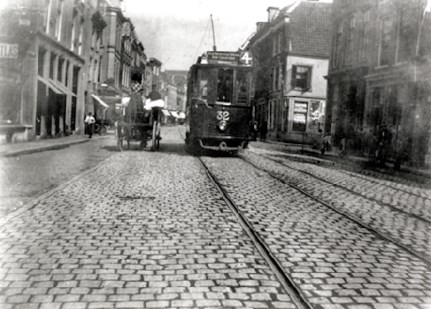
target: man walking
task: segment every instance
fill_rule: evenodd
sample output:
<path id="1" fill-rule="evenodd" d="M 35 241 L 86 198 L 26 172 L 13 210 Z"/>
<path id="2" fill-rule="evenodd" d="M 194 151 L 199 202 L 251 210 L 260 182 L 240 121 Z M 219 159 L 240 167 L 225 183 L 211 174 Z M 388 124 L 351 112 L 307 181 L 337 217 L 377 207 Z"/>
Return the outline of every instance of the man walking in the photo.
<path id="1" fill-rule="evenodd" d="M 87 116 L 84 121 L 87 127 L 87 133 L 90 135 L 87 137 L 91 138 L 94 130 L 95 118 L 93 117 L 91 111 Z"/>

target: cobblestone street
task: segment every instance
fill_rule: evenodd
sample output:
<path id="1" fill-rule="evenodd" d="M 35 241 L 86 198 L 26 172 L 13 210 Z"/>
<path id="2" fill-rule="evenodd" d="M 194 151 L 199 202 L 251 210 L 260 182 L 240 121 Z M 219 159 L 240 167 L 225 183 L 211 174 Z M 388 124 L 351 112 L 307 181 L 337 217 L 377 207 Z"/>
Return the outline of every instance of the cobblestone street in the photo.
<path id="1" fill-rule="evenodd" d="M 205 160 L 229 194 L 276 257 L 282 264 L 285 271 L 301 289 L 310 303 L 318 307 L 331 308 L 427 308 L 431 305 L 431 277 L 430 266 L 392 243 L 379 237 L 364 228 L 291 188 L 271 178 L 267 174 L 236 158 L 222 160 L 208 157 Z M 334 196 L 333 188 L 328 188 L 303 176 L 303 186 L 331 197 L 333 201 L 343 202 L 348 208 L 354 205 L 354 201 Z M 367 217 L 377 219 L 381 216 L 383 222 L 378 223 L 384 228 L 387 223 L 394 229 L 402 222 L 392 218 L 387 211 L 385 220 L 382 214 L 375 214 L 376 208 L 362 208 L 355 208 Z M 299 177 L 293 173 L 285 171 L 272 162 L 258 158 L 252 154 L 245 154 L 265 165 L 266 169 L 273 169 L 287 178 Z M 417 233 L 423 237 L 424 244 L 429 245 L 429 224 L 422 230 L 418 229 Z M 407 237 L 406 242 L 415 240 Z M 412 225 L 411 230 L 420 227 Z M 424 251 L 429 254 L 429 246 Z M 399 230 L 409 225 L 400 226 Z"/>
<path id="2" fill-rule="evenodd" d="M 14 210 L 18 209 L 39 195 L 45 193 L 70 179 L 95 166 L 105 159 L 117 152 L 113 135 L 107 135 L 103 136 L 96 136 L 88 142 L 61 149 L 39 152 L 10 157 L 0 157 L 0 215 L 4 216 Z"/>
<path id="3" fill-rule="evenodd" d="M 304 305 L 295 301 L 291 291 L 280 282 L 274 269 L 246 232 L 198 159 L 185 152 L 182 126 L 162 127 L 161 149 L 157 152 L 139 151 L 137 146 L 122 153 L 107 145 L 110 155 L 102 163 L 30 202 L 19 211 L 6 216 L 0 228 L 0 308 L 59 308 L 301 308 L 305 307 L 333 309 L 431 309 L 430 225 L 426 220 L 428 215 L 429 191 L 340 170 L 290 161 L 273 152 L 252 147 L 239 157 L 206 155 L 201 158 L 222 186 L 239 210 L 304 299 Z M 289 186 L 289 182 L 330 204 L 333 210 Z M 364 225 L 348 219 L 342 213 L 349 213 Z M 106 145 L 116 143 L 111 136 Z M 267 174 L 273 173 L 287 184 Z"/>
<path id="4" fill-rule="evenodd" d="M 164 134 L 161 152 L 135 151 L 117 153 L 95 169 L 39 201 L 37 206 L 10 220 L 0 229 L 1 273 L 1 308 L 170 308 L 189 307 L 294 308 L 294 305 L 221 198 L 196 160 L 183 151 L 183 143 L 174 129 L 167 128 L 168 133 L 176 133 L 174 141 Z"/>

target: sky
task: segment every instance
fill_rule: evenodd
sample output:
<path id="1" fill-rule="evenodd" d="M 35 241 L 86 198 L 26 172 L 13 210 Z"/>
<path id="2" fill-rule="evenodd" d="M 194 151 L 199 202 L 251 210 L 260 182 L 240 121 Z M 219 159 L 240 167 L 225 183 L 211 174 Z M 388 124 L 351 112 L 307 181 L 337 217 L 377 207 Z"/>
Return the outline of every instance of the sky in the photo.
<path id="1" fill-rule="evenodd" d="M 268 17 L 267 8 L 272 7 L 283 8 L 296 0 L 150 0 L 123 0 L 123 14 L 132 20 L 138 37 L 144 46 L 147 57 L 153 57 L 163 62 L 162 70 L 189 70 L 190 66 L 195 63 L 199 55 L 213 48 L 213 43 L 210 19 L 211 13 L 213 17 L 217 50 L 236 51 L 256 29 L 256 22 L 267 21 Z M 0 0 L 0 9 L 8 4 L 17 0 Z M 332 2 L 332 0 L 320 0 L 318 1 Z"/>
<path id="2" fill-rule="evenodd" d="M 213 17 L 217 50 L 236 51 L 256 29 L 256 21 L 268 21 L 267 8 L 271 6 L 281 8 L 290 4 L 294 0 L 165 0 L 155 0 L 151 1 L 135 0 L 124 0 L 124 15 L 132 20 L 138 37 L 144 46 L 147 57 L 154 57 L 163 62 L 162 69 L 169 70 L 189 70 L 190 66 L 196 62 L 198 56 L 213 48 L 213 43 L 210 19 L 211 13 Z"/>

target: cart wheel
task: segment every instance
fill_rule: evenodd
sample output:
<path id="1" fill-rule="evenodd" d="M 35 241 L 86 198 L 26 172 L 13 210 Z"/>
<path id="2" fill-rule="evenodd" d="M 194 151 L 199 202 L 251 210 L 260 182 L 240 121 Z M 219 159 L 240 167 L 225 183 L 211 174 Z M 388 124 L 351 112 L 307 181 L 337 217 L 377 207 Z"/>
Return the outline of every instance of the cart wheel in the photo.
<path id="1" fill-rule="evenodd" d="M 158 133 L 160 134 L 159 122 L 158 121 L 154 121 L 153 123 L 152 140 L 152 150 L 158 150 L 159 146 L 159 137 Z"/>
<path id="2" fill-rule="evenodd" d="M 146 148 L 147 142 L 147 138 L 146 133 L 144 129 L 141 129 L 140 142 L 140 150 L 144 150 Z"/>
<path id="3" fill-rule="evenodd" d="M 161 134 L 161 127 L 160 122 L 157 122 L 157 128 L 156 132 L 157 130 L 156 142 L 156 146 L 157 150 L 158 150 L 160 146 Z"/>

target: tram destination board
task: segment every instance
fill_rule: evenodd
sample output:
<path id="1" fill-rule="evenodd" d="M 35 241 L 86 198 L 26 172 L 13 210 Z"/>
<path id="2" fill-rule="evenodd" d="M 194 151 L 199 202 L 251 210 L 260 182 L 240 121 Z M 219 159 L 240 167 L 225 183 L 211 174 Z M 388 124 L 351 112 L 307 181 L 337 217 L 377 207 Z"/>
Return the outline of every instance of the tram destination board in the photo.
<path id="1" fill-rule="evenodd" d="M 207 58 L 209 62 L 226 63 L 238 64 L 240 55 L 238 52 L 217 51 L 210 51 L 208 52 L 207 53 Z"/>
<path id="2" fill-rule="evenodd" d="M 242 52 L 222 51 L 208 51 L 206 54 L 206 59 L 208 63 L 215 64 L 225 64 L 240 65 L 251 66 L 252 62 L 251 61 L 252 59 L 250 54 L 248 51 Z"/>

